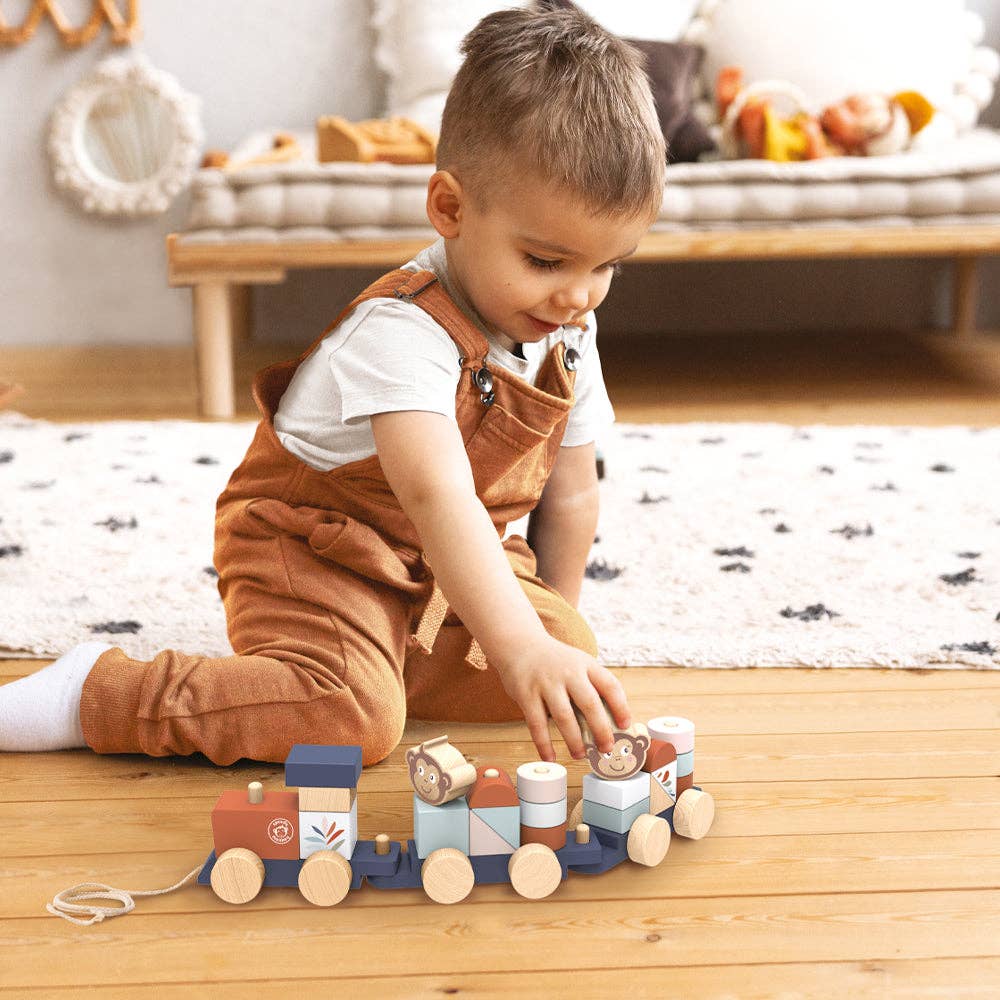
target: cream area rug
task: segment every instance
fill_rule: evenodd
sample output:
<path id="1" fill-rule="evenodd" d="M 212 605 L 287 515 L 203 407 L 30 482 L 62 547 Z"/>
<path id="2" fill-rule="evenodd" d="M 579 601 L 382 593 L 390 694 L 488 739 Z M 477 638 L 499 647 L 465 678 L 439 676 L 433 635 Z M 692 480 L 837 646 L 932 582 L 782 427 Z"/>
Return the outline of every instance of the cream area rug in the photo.
<path id="1" fill-rule="evenodd" d="M 602 664 L 719 667 L 782 666 L 1000 667 L 1000 429 L 734 424 L 618 425 L 602 444 L 601 516 L 579 605 L 598 636 Z M 143 659 L 166 647 L 210 655 L 230 655 L 212 561 L 214 502 L 251 440 L 254 423 L 126 422 L 56 424 L 0 413 L 0 654 L 52 658 L 79 641 L 102 638 Z"/>

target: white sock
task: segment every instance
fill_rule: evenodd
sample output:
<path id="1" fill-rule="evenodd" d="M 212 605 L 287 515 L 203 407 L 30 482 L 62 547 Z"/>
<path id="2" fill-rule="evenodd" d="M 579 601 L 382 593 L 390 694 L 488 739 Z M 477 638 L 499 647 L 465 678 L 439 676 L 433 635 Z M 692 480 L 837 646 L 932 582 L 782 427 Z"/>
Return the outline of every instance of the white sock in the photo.
<path id="1" fill-rule="evenodd" d="M 104 642 L 90 641 L 75 646 L 53 663 L 30 675 L 0 687 L 0 751 L 44 751 L 85 747 L 80 717 L 81 694 L 85 680 L 101 653 L 114 647 Z"/>

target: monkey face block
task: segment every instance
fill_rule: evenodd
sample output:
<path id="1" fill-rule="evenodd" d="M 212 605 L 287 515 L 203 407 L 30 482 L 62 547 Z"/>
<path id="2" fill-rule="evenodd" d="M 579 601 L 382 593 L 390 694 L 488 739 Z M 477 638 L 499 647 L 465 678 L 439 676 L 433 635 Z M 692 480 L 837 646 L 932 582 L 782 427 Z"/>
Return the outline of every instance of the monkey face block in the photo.
<path id="1" fill-rule="evenodd" d="M 406 757 L 411 782 L 416 793 L 423 801 L 431 805 L 441 805 L 462 795 L 476 783 L 477 774 L 475 766 L 467 762 L 461 752 L 448 742 L 448 736 L 444 735 L 424 742 L 408 750 Z"/>

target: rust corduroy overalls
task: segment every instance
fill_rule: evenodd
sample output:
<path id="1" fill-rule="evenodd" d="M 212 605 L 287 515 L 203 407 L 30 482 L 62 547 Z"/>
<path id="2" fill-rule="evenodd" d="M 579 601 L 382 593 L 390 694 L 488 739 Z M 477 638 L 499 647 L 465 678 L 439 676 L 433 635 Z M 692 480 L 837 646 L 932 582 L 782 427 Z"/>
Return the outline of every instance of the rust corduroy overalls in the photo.
<path id="1" fill-rule="evenodd" d="M 523 717 L 466 628 L 449 608 L 431 573 L 415 530 L 389 487 L 376 454 L 324 472 L 313 469 L 281 446 L 273 427 L 273 415 L 297 367 L 350 310 L 367 298 L 395 296 L 423 307 L 451 336 L 459 349 L 462 370 L 456 397 L 456 417 L 472 468 L 477 492 L 501 537 L 508 523 L 523 516 L 537 504 L 558 452 L 573 399 L 575 358 L 560 342 L 546 355 L 535 386 L 501 368 L 486 369 L 488 342 L 449 297 L 432 272 L 395 269 L 362 292 L 298 359 L 265 368 L 254 380 L 254 397 L 262 415 L 249 449 L 217 502 L 215 560 L 233 656 L 213 658 L 166 650 L 150 661 L 132 660 L 118 647 L 104 652 L 86 680 L 80 705 L 85 742 L 99 753 L 140 752 L 154 756 L 201 752 L 220 765 L 242 758 L 282 762 L 295 742 L 362 745 L 365 765 L 382 760 L 400 743 L 406 718 L 477 722 L 517 720 Z M 511 536 L 502 542 L 514 573 L 550 635 L 596 655 L 594 634 L 579 613 L 554 589 L 535 575 L 536 560 L 524 537 Z"/>

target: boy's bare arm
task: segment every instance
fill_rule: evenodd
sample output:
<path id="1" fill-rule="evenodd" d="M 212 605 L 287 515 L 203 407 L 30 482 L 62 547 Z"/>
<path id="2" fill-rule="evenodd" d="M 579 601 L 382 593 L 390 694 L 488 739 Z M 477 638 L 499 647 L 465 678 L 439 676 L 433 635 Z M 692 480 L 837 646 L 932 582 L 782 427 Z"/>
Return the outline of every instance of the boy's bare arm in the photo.
<path id="1" fill-rule="evenodd" d="M 544 758 L 555 759 L 548 734 L 548 715 L 554 719 L 574 756 L 582 755 L 582 741 L 572 702 L 582 710 L 602 751 L 612 747 L 612 733 L 599 702 L 606 700 L 620 726 L 628 726 L 629 712 L 620 682 L 587 653 L 550 637 L 514 574 L 493 523 L 478 496 L 460 432 L 454 420 L 432 412 L 404 411 L 372 415 L 371 422 L 379 459 L 387 481 L 417 531 L 429 563 L 446 599 L 476 639 L 512 698 L 522 707 L 532 736 Z"/>
<path id="2" fill-rule="evenodd" d="M 570 604 L 577 607 L 587 560 L 593 542 L 598 520 L 599 500 L 595 443 L 579 446 L 561 447 L 541 500 L 529 518 L 528 541 L 536 555 L 538 576 L 557 589 Z"/>

